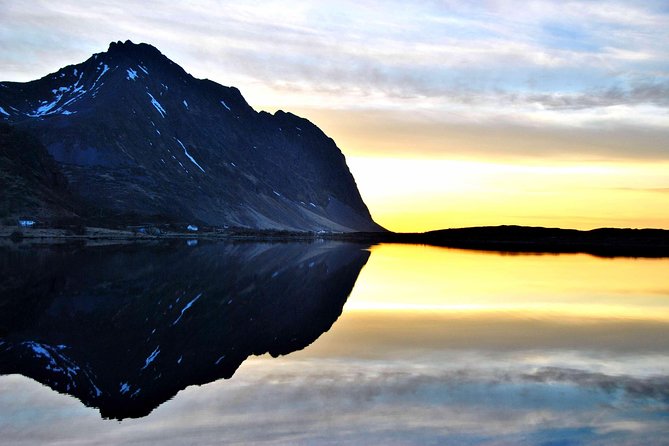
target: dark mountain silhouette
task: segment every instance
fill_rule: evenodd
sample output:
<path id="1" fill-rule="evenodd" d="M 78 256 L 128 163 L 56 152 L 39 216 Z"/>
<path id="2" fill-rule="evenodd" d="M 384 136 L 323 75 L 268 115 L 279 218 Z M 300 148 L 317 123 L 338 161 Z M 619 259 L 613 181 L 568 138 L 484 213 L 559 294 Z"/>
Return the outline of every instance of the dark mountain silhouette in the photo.
<path id="1" fill-rule="evenodd" d="M 290 230 L 363 231 L 383 230 L 372 219 L 341 153 L 334 141 L 308 120 L 280 110 L 274 114 L 254 111 L 236 88 L 222 86 L 210 80 L 196 79 L 149 44 L 111 43 L 107 52 L 95 54 L 83 63 L 68 66 L 41 79 L 25 83 L 0 82 L 0 120 L 32 133 L 44 144 L 69 181 L 71 190 L 80 196 L 89 208 L 98 209 L 112 220 L 132 215 L 144 220 L 150 217 L 165 218 L 172 222 L 190 222 L 208 225 Z"/>
<path id="2" fill-rule="evenodd" d="M 369 254 L 361 245 L 328 242 L 308 244 L 290 243 L 281 244 L 223 243 L 194 246 L 156 246 L 132 245 L 98 248 L 49 247 L 41 249 L 0 249 L 0 374 L 18 373 L 36 380 L 60 392 L 71 394 L 88 406 L 98 407 L 104 418 L 142 417 L 188 386 L 231 377 L 247 356 L 267 353 L 277 356 L 301 349 L 312 343 L 335 322 Z"/>

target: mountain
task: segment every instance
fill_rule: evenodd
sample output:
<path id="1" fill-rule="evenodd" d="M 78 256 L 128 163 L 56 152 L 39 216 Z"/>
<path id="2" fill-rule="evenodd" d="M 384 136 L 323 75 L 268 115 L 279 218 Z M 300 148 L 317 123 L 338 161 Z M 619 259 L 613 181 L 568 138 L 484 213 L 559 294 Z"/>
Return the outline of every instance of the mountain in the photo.
<path id="1" fill-rule="evenodd" d="M 83 63 L 68 66 L 38 80 L 24 83 L 0 82 L 0 117 L 3 121 L 35 135 L 53 157 L 69 182 L 70 188 L 88 206 L 112 221 L 163 221 L 266 229 L 348 231 L 378 231 L 383 229 L 375 223 L 361 197 L 343 156 L 334 141 L 308 120 L 282 111 L 272 114 L 254 111 L 236 88 L 222 86 L 210 80 L 194 78 L 153 46 L 125 41 L 110 44 L 108 51 L 94 55 Z"/>
<path id="2" fill-rule="evenodd" d="M 231 377 L 248 356 L 268 353 L 276 357 L 305 348 L 331 327 L 341 314 L 343 306 L 370 254 L 365 245 L 325 242 L 265 244 L 243 243 L 205 243 L 194 246 L 162 244 L 154 246 L 120 245 L 108 247 L 48 246 L 38 249 L 0 248 L 0 374 L 21 374 L 81 400 L 85 405 L 99 408 L 103 418 L 143 417 L 186 387 Z"/>

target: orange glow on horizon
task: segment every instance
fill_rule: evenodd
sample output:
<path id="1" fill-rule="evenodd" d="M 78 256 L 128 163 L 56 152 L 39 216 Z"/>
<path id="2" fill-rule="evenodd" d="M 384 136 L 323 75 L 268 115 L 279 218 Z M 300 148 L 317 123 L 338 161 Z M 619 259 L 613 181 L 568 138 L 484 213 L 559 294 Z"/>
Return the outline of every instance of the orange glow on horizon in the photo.
<path id="1" fill-rule="evenodd" d="M 294 112 L 309 119 L 335 140 L 343 152 L 363 198 L 376 222 L 391 230 L 401 232 L 418 232 L 457 227 L 512 225 L 557 227 L 588 230 L 602 227 L 669 228 L 669 163 L 666 159 L 666 139 L 661 133 L 612 126 L 580 125 L 571 121 L 569 112 L 561 115 L 564 120 L 553 125 L 529 120 L 512 123 L 505 121 L 503 111 L 497 121 L 443 114 L 418 101 L 413 108 L 397 104 L 387 109 L 370 108 L 363 104 L 353 109 L 324 108 L 314 105 L 293 107 Z"/>
<path id="2" fill-rule="evenodd" d="M 591 229 L 601 227 L 669 228 L 669 191 L 666 173 L 669 169 L 668 163 L 591 163 L 555 162 L 550 165 L 516 162 L 469 161 L 417 158 L 350 157 L 348 162 L 363 197 L 376 221 L 388 229 L 401 232 L 417 232 L 454 227 L 508 225 L 543 226 L 582 229 Z"/>

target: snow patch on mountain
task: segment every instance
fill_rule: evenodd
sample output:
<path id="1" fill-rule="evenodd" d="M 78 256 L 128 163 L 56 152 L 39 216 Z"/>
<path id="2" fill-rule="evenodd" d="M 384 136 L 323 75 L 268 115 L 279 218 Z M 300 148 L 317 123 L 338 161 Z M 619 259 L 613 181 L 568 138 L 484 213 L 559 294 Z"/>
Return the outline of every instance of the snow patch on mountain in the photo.
<path id="1" fill-rule="evenodd" d="M 102 71 L 98 77 L 97 77 L 92 86 L 91 89 L 93 89 L 102 76 L 109 70 L 109 68 L 107 64 L 103 64 L 101 61 L 98 67 L 98 70 L 101 64 L 102 66 Z"/>
<path id="2" fill-rule="evenodd" d="M 151 94 L 147 92 L 147 94 L 150 98 L 152 104 L 156 110 L 160 113 L 163 118 L 165 117 L 166 113 L 165 109 L 162 106 Z"/>
<path id="3" fill-rule="evenodd" d="M 188 152 L 186 148 L 182 142 L 177 138 L 175 138 L 178 143 L 180 144 L 184 151 L 184 154 L 188 157 L 190 161 L 194 164 L 204 173 L 206 173 L 205 171 L 200 165 Z"/>
<path id="4" fill-rule="evenodd" d="M 136 80 L 138 76 L 137 77 L 137 72 L 131 68 L 129 68 L 125 71 L 127 71 L 127 79 L 130 80 Z"/>
<path id="5" fill-rule="evenodd" d="M 42 101 L 42 105 L 41 105 L 31 113 L 26 114 L 30 117 L 38 117 L 46 115 L 56 106 L 61 99 L 63 95 L 61 94 L 57 94 L 55 99 L 51 102 L 46 101 Z M 57 111 L 59 110 L 54 110 Z"/>

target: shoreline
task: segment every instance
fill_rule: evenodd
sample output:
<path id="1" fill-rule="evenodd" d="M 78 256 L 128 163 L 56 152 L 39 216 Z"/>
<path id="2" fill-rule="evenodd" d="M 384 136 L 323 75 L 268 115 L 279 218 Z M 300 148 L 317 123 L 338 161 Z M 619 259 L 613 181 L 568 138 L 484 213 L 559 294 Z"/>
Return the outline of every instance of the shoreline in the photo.
<path id="1" fill-rule="evenodd" d="M 587 231 L 568 229 L 516 226 L 501 226 L 446 229 L 421 233 L 363 232 L 340 233 L 261 230 L 237 230 L 210 232 L 164 232 L 154 235 L 119 229 L 89 227 L 80 235 L 66 229 L 42 228 L 19 228 L 12 226 L 1 226 L 0 231 L 0 245 L 44 245 L 78 243 L 94 246 L 115 244 L 168 242 L 196 240 L 206 242 L 226 241 L 243 242 L 309 242 L 327 240 L 373 245 L 381 243 L 416 244 L 450 248 L 512 253 L 558 254 L 563 253 L 584 253 L 605 257 L 669 257 L 669 230 L 653 229 L 600 228 Z"/>

